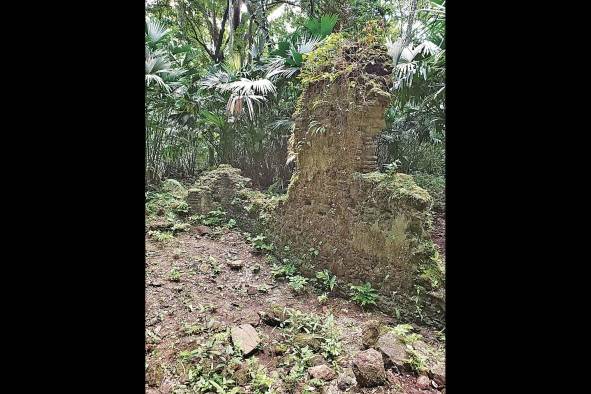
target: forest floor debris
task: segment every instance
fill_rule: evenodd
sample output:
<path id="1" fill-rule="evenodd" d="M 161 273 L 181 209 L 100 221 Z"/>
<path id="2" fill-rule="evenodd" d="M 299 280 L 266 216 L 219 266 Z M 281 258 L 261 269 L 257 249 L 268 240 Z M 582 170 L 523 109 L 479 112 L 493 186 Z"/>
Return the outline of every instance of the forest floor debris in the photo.
<path id="1" fill-rule="evenodd" d="M 349 300 L 333 296 L 320 301 L 316 290 L 309 286 L 303 291 L 295 292 L 288 282 L 274 276 L 271 265 L 263 255 L 255 254 L 242 233 L 227 229 L 215 234 L 207 234 L 193 226 L 189 231 L 176 234 L 172 239 L 161 240 L 146 235 L 146 392 L 157 393 L 282 393 L 342 393 L 441 393 L 444 371 L 438 363 L 434 382 L 425 374 L 386 366 L 386 378 L 383 385 L 372 388 L 360 388 L 351 369 L 353 358 L 367 347 L 363 345 L 363 327 L 369 321 L 391 328 L 404 323 L 377 311 L 367 311 Z M 231 331 L 246 325 L 255 330 L 261 342 L 245 356 L 232 344 Z M 444 344 L 437 334 L 424 327 L 413 327 L 422 334 L 422 342 L 443 355 Z M 235 270 L 229 263 L 241 259 L 241 270 Z M 325 380 L 314 376 L 329 378 L 328 368 L 334 371 L 336 379 Z"/>

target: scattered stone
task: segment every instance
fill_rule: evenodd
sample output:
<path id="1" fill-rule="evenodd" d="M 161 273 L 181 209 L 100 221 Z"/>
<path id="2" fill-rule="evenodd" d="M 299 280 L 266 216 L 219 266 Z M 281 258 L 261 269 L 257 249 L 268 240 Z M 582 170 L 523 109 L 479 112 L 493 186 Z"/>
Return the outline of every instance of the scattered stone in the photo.
<path id="1" fill-rule="evenodd" d="M 171 381 L 167 380 L 161 385 L 160 389 L 160 393 L 163 394 L 168 394 L 172 393 L 173 389 L 173 384 Z"/>
<path id="2" fill-rule="evenodd" d="M 245 324 L 249 324 L 253 326 L 253 327 L 257 327 L 258 326 L 260 322 L 260 318 L 258 314 L 254 312 L 249 310 L 241 317 L 242 322 Z"/>
<path id="3" fill-rule="evenodd" d="M 255 273 L 255 274 L 260 272 L 261 268 L 260 264 L 255 264 L 252 269 L 252 272 Z"/>
<path id="4" fill-rule="evenodd" d="M 214 319 L 210 319 L 206 324 L 206 328 L 211 331 L 216 332 L 222 331 L 225 327 L 226 326 L 222 323 Z"/>
<path id="5" fill-rule="evenodd" d="M 168 229 L 173 226 L 172 225 L 171 223 L 164 219 L 158 219 L 153 221 L 148 224 L 148 228 L 149 230 L 158 231 L 163 231 Z"/>
<path id="6" fill-rule="evenodd" d="M 222 290 L 223 289 L 223 285 L 220 284 L 220 285 L 215 286 L 217 287 L 217 289 Z"/>
<path id="7" fill-rule="evenodd" d="M 402 367 L 405 364 L 408 357 L 406 349 L 406 345 L 392 332 L 388 332 L 378 338 L 377 344 L 377 348 L 385 355 L 386 361 L 387 366 L 393 365 L 398 367 Z"/>
<path id="8" fill-rule="evenodd" d="M 209 227 L 202 225 L 200 225 L 195 227 L 195 231 L 201 236 L 210 233 L 211 231 Z"/>
<path id="9" fill-rule="evenodd" d="M 306 347 L 306 346 L 314 350 L 320 349 L 321 343 L 319 339 L 313 335 L 304 333 L 298 333 L 293 339 L 293 344 L 301 348 Z"/>
<path id="10" fill-rule="evenodd" d="M 151 281 L 153 282 L 149 282 L 148 285 L 154 287 L 161 287 L 163 283 L 160 281 Z"/>
<path id="11" fill-rule="evenodd" d="M 342 373 L 337 379 L 337 386 L 339 390 L 344 391 L 355 385 L 356 382 L 355 377 L 353 371 L 349 368 L 345 368 Z"/>
<path id="12" fill-rule="evenodd" d="M 341 394 L 341 390 L 338 388 L 338 384 L 337 383 L 333 381 L 331 384 L 323 386 L 322 389 L 321 393 L 324 394 Z"/>
<path id="13" fill-rule="evenodd" d="M 417 386 L 419 388 L 424 390 L 429 388 L 431 381 L 427 376 L 423 375 L 419 376 L 416 382 Z"/>
<path id="14" fill-rule="evenodd" d="M 400 384 L 399 378 L 391 371 L 393 370 L 387 370 L 386 373 L 386 377 L 389 383 L 394 386 L 398 384 Z"/>
<path id="15" fill-rule="evenodd" d="M 265 285 L 267 284 L 260 285 L 262 286 L 257 287 L 257 291 L 263 293 L 268 293 L 269 291 L 269 286 Z"/>
<path id="16" fill-rule="evenodd" d="M 279 326 L 286 318 L 284 311 L 284 308 L 278 305 L 272 305 L 269 309 L 259 312 L 262 321 L 266 324 L 273 326 Z"/>
<path id="17" fill-rule="evenodd" d="M 325 381 L 329 381 L 334 379 L 336 376 L 334 370 L 329 367 L 328 366 L 323 364 L 324 365 L 320 365 L 309 368 L 308 371 L 313 378 L 320 379 Z"/>
<path id="18" fill-rule="evenodd" d="M 250 379 L 248 367 L 245 363 L 241 363 L 237 366 L 239 367 L 234 371 L 233 376 L 234 379 L 238 385 L 242 386 L 246 385 L 249 381 Z"/>
<path id="19" fill-rule="evenodd" d="M 252 325 L 248 324 L 244 324 L 232 328 L 231 333 L 232 340 L 234 344 L 241 350 L 244 355 L 248 355 L 253 352 L 260 343 L 260 339 L 258 334 Z"/>
<path id="20" fill-rule="evenodd" d="M 309 361 L 311 366 L 318 366 L 326 363 L 326 360 L 322 354 L 315 354 Z"/>
<path id="21" fill-rule="evenodd" d="M 369 350 L 362 351 L 356 354 L 352 361 L 353 372 L 354 372 L 357 382 L 360 387 L 373 387 L 385 384 L 386 380 L 383 358 L 379 351 L 372 349 L 367 349 Z"/>
<path id="22" fill-rule="evenodd" d="M 173 259 L 177 260 L 180 259 L 180 255 L 178 252 L 173 254 Z"/>
<path id="23" fill-rule="evenodd" d="M 159 386 L 163 379 L 164 375 L 164 371 L 159 364 L 149 364 L 146 373 L 146 380 L 148 385 L 152 387 Z"/>
<path id="24" fill-rule="evenodd" d="M 446 377 L 445 376 L 445 366 L 444 362 L 439 362 L 432 367 L 430 368 L 429 375 L 435 382 L 439 387 L 441 387 L 445 386 Z"/>
<path id="25" fill-rule="evenodd" d="M 247 289 L 247 294 L 250 295 L 254 295 L 258 292 L 257 291 L 256 287 L 250 286 L 248 286 Z"/>
<path id="26" fill-rule="evenodd" d="M 367 349 L 375 346 L 378 340 L 379 336 L 379 325 L 380 327 L 379 321 L 375 320 L 370 320 L 363 326 L 362 331 L 362 341 L 363 349 Z"/>
<path id="27" fill-rule="evenodd" d="M 234 261 L 229 261 L 227 262 L 231 269 L 238 270 L 242 268 L 243 266 L 243 261 L 241 260 L 232 260 Z"/>

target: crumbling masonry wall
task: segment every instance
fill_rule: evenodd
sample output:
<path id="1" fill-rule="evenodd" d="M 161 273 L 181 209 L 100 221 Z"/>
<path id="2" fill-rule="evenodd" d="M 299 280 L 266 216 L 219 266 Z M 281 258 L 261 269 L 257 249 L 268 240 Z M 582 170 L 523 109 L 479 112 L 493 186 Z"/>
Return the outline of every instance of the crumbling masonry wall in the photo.
<path id="1" fill-rule="evenodd" d="M 294 117 L 295 128 L 291 141 L 290 157 L 297 162 L 286 200 L 279 205 L 274 232 L 278 246 L 285 244 L 302 254 L 311 248 L 319 251 L 318 256 L 303 265 L 302 270 L 310 274 L 324 268 L 330 269 L 338 277 L 357 284 L 368 280 L 387 294 L 393 291 L 410 292 L 417 281 L 433 288 L 431 279 L 441 279 L 429 234 L 431 198 L 427 192 L 415 185 L 411 177 L 404 174 L 386 174 L 377 172 L 376 137 L 385 126 L 384 111 L 390 105 L 391 60 L 385 48 L 377 43 L 353 43 L 333 34 L 326 44 L 308 57 L 301 75 L 305 90 L 300 97 Z"/>
<path id="2" fill-rule="evenodd" d="M 324 45 L 307 56 L 300 76 L 304 89 L 296 106 L 294 132 L 290 140 L 289 161 L 294 161 L 296 168 L 285 197 L 270 200 L 261 193 L 248 189 L 246 178 L 240 178 L 239 170 L 223 167 L 214 177 L 210 175 L 189 192 L 189 204 L 194 211 L 207 212 L 209 201 L 224 206 L 240 219 L 249 231 L 262 230 L 274 243 L 279 254 L 288 249 L 291 256 L 300 256 L 300 271 L 310 275 L 325 268 L 336 274 L 340 281 L 358 284 L 369 281 L 384 294 L 395 292 L 411 294 L 416 283 L 432 291 L 442 285 L 443 276 L 439 260 L 429 236 L 431 196 L 413 182 L 412 177 L 404 174 L 386 174 L 377 172 L 375 138 L 385 126 L 384 112 L 390 102 L 391 59 L 382 45 L 369 42 L 361 43 L 348 41 L 338 34 L 332 34 Z M 242 206 L 251 207 L 246 214 Z"/>

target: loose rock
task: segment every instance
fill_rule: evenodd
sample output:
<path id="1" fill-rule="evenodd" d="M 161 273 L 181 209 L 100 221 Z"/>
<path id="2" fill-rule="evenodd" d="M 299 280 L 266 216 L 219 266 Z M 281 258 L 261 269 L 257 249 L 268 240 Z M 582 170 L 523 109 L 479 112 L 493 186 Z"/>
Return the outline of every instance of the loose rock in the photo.
<path id="1" fill-rule="evenodd" d="M 379 335 L 379 322 L 375 320 L 371 320 L 364 325 L 362 329 L 362 341 L 363 349 L 367 349 L 374 346 L 377 342 Z"/>
<path id="2" fill-rule="evenodd" d="M 211 231 L 209 227 L 202 225 L 200 225 L 195 227 L 195 231 L 200 235 L 204 235 L 210 233 Z"/>
<path id="3" fill-rule="evenodd" d="M 249 376 L 249 370 L 247 365 L 243 363 L 242 362 L 234 372 L 233 377 L 237 384 L 242 386 L 248 383 L 250 377 Z"/>
<path id="4" fill-rule="evenodd" d="M 320 349 L 321 345 L 321 343 L 319 339 L 313 335 L 304 333 L 299 333 L 294 337 L 293 341 L 295 345 L 301 348 L 306 346 L 312 349 L 316 350 Z"/>
<path id="5" fill-rule="evenodd" d="M 434 366 L 430 369 L 429 374 L 434 381 L 436 382 L 439 387 L 445 386 L 445 380 L 446 382 L 445 373 L 445 365 L 443 362 L 439 362 Z"/>
<path id="6" fill-rule="evenodd" d="M 430 385 L 431 381 L 427 376 L 423 375 L 419 376 L 416 382 L 417 386 L 421 389 L 428 389 Z"/>
<path id="7" fill-rule="evenodd" d="M 260 343 L 260 338 L 258 334 L 252 325 L 248 324 L 245 324 L 232 328 L 231 333 L 232 340 L 235 345 L 242 351 L 244 355 L 248 355 L 253 352 Z"/>
<path id="8" fill-rule="evenodd" d="M 384 365 L 382 355 L 377 351 L 373 349 L 367 349 L 369 350 L 362 351 L 356 354 L 352 361 L 353 371 L 355 375 L 357 382 L 360 387 L 373 387 L 385 384 L 386 381 Z"/>
<path id="9" fill-rule="evenodd" d="M 260 315 L 263 322 L 269 325 L 274 326 L 279 326 L 287 317 L 284 312 L 284 308 L 278 305 L 272 305 L 269 309 L 259 312 L 259 316 Z"/>
<path id="10" fill-rule="evenodd" d="M 339 390 L 344 391 L 355 385 L 356 381 L 354 376 L 352 376 L 353 374 L 352 370 L 349 370 L 349 374 L 345 372 L 339 376 L 337 380 L 337 386 Z"/>
<path id="11" fill-rule="evenodd" d="M 309 368 L 308 371 L 313 378 L 320 379 L 325 381 L 329 381 L 335 379 L 336 375 L 333 369 L 332 369 L 326 365 L 320 365 Z"/>
<path id="12" fill-rule="evenodd" d="M 400 341 L 397 336 L 393 333 L 389 332 L 379 337 L 377 344 L 378 349 L 385 355 L 387 365 L 394 365 L 398 367 L 402 367 L 405 364 L 408 357 L 406 349 L 406 345 Z"/>
<path id="13" fill-rule="evenodd" d="M 243 324 L 249 324 L 253 326 L 253 327 L 257 327 L 259 325 L 260 319 L 259 315 L 253 311 L 248 310 L 248 311 L 243 314 L 241 318 Z"/>
<path id="14" fill-rule="evenodd" d="M 318 366 L 326 363 L 326 360 L 322 354 L 315 354 L 309 361 L 311 366 Z"/>
<path id="15" fill-rule="evenodd" d="M 242 268 L 243 266 L 243 261 L 241 260 L 234 260 L 232 261 L 228 261 L 228 264 L 231 269 L 238 270 Z"/>

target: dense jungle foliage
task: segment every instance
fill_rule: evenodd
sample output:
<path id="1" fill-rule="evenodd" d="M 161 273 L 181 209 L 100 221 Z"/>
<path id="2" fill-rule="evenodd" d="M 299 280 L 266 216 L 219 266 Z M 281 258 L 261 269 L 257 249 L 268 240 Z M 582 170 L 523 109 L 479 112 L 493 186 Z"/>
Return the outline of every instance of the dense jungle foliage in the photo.
<path id="1" fill-rule="evenodd" d="M 146 0 L 145 43 L 145 146 L 146 186 L 150 188 L 169 178 L 190 180 L 209 167 L 224 163 L 237 167 L 259 187 L 272 192 L 282 192 L 288 184 L 293 168 L 286 164 L 288 140 L 293 128 L 292 114 L 301 89 L 300 70 L 308 55 L 334 32 L 355 38 L 365 34 L 364 28 L 369 25 L 379 26 L 377 39 L 386 45 L 395 65 L 393 73 L 392 102 L 386 113 L 387 125 L 378 142 L 378 159 L 382 170 L 411 173 L 419 185 L 428 190 L 435 199 L 435 209 L 442 211 L 445 205 L 445 1 L 408 0 Z"/>

